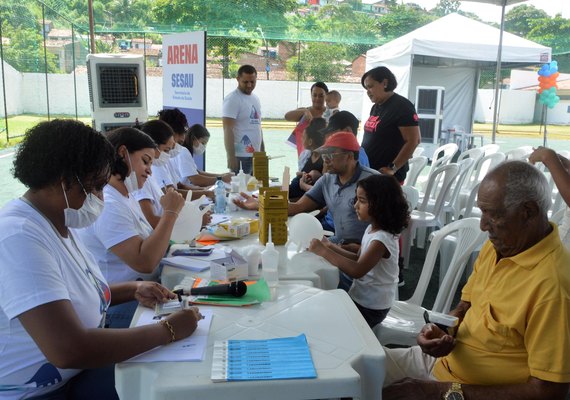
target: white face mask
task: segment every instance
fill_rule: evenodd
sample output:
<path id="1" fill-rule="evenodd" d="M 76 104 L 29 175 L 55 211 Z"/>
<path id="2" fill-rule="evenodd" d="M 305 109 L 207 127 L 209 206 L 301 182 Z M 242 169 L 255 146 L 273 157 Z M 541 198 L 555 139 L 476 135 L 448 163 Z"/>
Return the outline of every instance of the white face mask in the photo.
<path id="1" fill-rule="evenodd" d="M 170 158 L 170 154 L 163 151 L 161 151 L 159 157 L 154 160 L 154 165 L 159 166 L 163 166 L 167 164 Z"/>
<path id="2" fill-rule="evenodd" d="M 180 152 L 182 148 L 182 147 L 180 144 L 176 143 L 174 147 L 170 151 L 170 157 L 172 158 L 177 156 Z"/>
<path id="3" fill-rule="evenodd" d="M 127 150 L 127 155 L 129 163 L 130 168 L 130 172 L 129 175 L 125 178 L 124 183 L 126 187 L 129 194 L 133 193 L 139 190 L 138 182 L 136 174 L 132 166 L 132 165 L 128 151 Z"/>
<path id="4" fill-rule="evenodd" d="M 83 228 L 93 224 L 102 212 L 104 206 L 104 202 L 92 193 L 87 193 L 84 188 L 83 190 L 86 195 L 86 198 L 81 208 L 77 210 L 69 207 L 69 205 L 65 190 L 62 182 L 62 188 L 67 206 L 64 210 L 64 214 L 65 226 L 69 228 Z"/>
<path id="5" fill-rule="evenodd" d="M 206 148 L 204 144 L 200 142 L 199 142 L 198 146 L 194 146 L 193 149 L 195 155 L 202 155 L 205 151 Z"/>

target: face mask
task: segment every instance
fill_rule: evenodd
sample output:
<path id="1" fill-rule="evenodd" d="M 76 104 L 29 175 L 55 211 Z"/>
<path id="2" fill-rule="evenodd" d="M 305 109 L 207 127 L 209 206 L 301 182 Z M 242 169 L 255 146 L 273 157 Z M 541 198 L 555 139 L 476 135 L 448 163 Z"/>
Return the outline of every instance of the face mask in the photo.
<path id="1" fill-rule="evenodd" d="M 62 182 L 62 188 L 67 206 L 64 210 L 64 214 L 65 226 L 71 228 L 84 228 L 94 223 L 101 213 L 104 206 L 104 202 L 92 193 L 88 193 L 83 189 L 84 193 L 86 194 L 86 198 L 81 208 L 77 210 L 69 207 L 69 205 L 65 190 Z"/>
<path id="2" fill-rule="evenodd" d="M 159 157 L 154 160 L 154 165 L 158 166 L 162 166 L 166 165 L 170 158 L 170 154 L 163 151 L 161 151 Z"/>
<path id="3" fill-rule="evenodd" d="M 174 148 L 170 150 L 170 156 L 171 158 L 175 157 L 180 153 L 182 146 L 180 144 L 176 143 Z"/>
<path id="4" fill-rule="evenodd" d="M 196 155 L 202 155 L 205 151 L 206 147 L 205 146 L 203 143 L 199 142 L 199 145 L 193 147 L 194 153 Z"/>
<path id="5" fill-rule="evenodd" d="M 129 194 L 133 193 L 139 190 L 137 177 L 132 165 L 128 151 L 127 150 L 127 155 L 129 162 L 130 169 L 131 171 L 127 177 L 125 178 L 124 183 L 126 187 Z"/>

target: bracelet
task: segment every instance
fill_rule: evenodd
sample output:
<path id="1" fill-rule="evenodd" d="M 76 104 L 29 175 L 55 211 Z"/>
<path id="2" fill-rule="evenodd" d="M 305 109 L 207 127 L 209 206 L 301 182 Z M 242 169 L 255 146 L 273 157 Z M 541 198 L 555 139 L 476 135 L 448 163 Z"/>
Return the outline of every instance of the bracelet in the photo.
<path id="1" fill-rule="evenodd" d="M 168 320 L 161 320 L 159 323 L 163 326 L 167 328 L 170 333 L 171 337 L 170 343 L 175 342 L 176 340 L 175 334 L 174 330 L 172 326 Z"/>
<path id="2" fill-rule="evenodd" d="M 179 213 L 175 211 L 171 210 L 164 210 L 164 213 L 171 213 L 177 215 L 175 216 L 179 216 Z"/>

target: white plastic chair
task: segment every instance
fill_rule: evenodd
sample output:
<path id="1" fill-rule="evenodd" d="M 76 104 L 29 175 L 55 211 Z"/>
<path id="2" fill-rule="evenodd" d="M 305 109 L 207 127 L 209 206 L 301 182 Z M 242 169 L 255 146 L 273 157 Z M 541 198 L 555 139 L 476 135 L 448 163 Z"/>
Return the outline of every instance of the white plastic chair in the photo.
<path id="1" fill-rule="evenodd" d="M 418 146 L 414 151 L 412 157 L 413 158 L 417 157 L 422 156 L 425 150 L 423 147 Z"/>
<path id="2" fill-rule="evenodd" d="M 562 207 L 562 208 L 557 211 L 557 212 L 552 214 L 552 215 L 549 219 L 550 221 L 555 223 L 560 226 L 562 222 L 566 208 L 567 207 Z"/>
<path id="3" fill-rule="evenodd" d="M 419 230 L 417 242 L 419 247 L 423 248 L 423 243 L 425 240 L 425 232 L 418 228 L 439 227 L 443 226 L 443 208 L 450 192 L 451 185 L 456 178 L 459 171 L 459 166 L 455 163 L 442 166 L 436 169 L 429 180 L 424 198 L 418 209 L 411 212 L 408 227 L 402 232 L 401 237 L 402 248 L 401 249 L 404 265 L 407 269 L 409 262 L 409 257 L 414 235 L 418 229 Z M 437 189 L 437 183 L 441 179 L 442 185 L 435 202 L 433 212 L 427 211 L 431 191 Z"/>
<path id="4" fill-rule="evenodd" d="M 471 190 L 466 202 L 465 206 L 459 213 L 459 218 L 477 217 L 481 217 L 481 213 L 480 209 L 476 206 L 476 202 L 480 183 L 477 183 Z"/>
<path id="5" fill-rule="evenodd" d="M 516 148 L 509 151 L 505 152 L 506 159 L 509 160 L 527 160 L 529 156 L 533 151 L 532 146 L 523 146 Z"/>
<path id="6" fill-rule="evenodd" d="M 459 172 L 450 190 L 451 193 L 448 200 L 444 205 L 443 211 L 445 215 L 444 220 L 445 223 L 458 219 L 460 209 L 459 206 L 459 195 L 464 185 L 466 178 L 470 174 L 475 163 L 475 160 L 470 158 L 466 158 L 458 162 L 459 168 Z M 428 201 L 427 211 L 433 212 L 435 204 L 433 198 Z"/>
<path id="7" fill-rule="evenodd" d="M 472 189 L 476 184 L 480 183 L 487 173 L 490 170 L 505 160 L 506 157 L 504 153 L 496 152 L 484 156 L 477 161 L 470 176 L 466 179 L 464 186 L 459 195 L 459 208 L 461 209 L 465 208 L 467 199 L 470 194 Z"/>
<path id="8" fill-rule="evenodd" d="M 403 191 L 408 203 L 410 212 L 415 209 L 419 201 L 419 192 L 416 187 L 405 185 L 403 185 L 402 188 Z"/>
<path id="9" fill-rule="evenodd" d="M 485 156 L 491 154 L 498 152 L 499 152 L 500 146 L 497 144 L 490 143 L 480 147 L 480 149 L 484 150 L 484 154 Z"/>
<path id="10" fill-rule="evenodd" d="M 451 163 L 453 156 L 457 153 L 458 149 L 457 144 L 453 143 L 448 143 L 439 147 L 434 151 L 432 160 L 430 168 L 426 179 L 421 181 L 420 186 L 424 183 L 423 189 L 426 189 L 427 181 L 429 181 L 431 174 L 439 167 Z"/>
<path id="11" fill-rule="evenodd" d="M 405 301 L 396 301 L 390 310 L 385 320 L 372 329 L 382 345 L 395 344 L 411 346 L 416 344 L 416 336 L 424 325 L 423 313 L 426 309 L 421 306 L 434 269 L 438 253 L 446 238 L 450 235 L 455 234 L 457 244 L 441 286 L 440 287 L 432 310 L 444 313 L 449 312 L 457 288 L 466 265 L 473 250 L 484 242 L 486 236 L 479 228 L 479 218 L 469 218 L 450 223 L 439 231 L 435 232 L 425 260 L 419 280 L 412 297 Z"/>
<path id="12" fill-rule="evenodd" d="M 419 156 L 411 158 L 408 162 L 409 166 L 409 170 L 406 177 L 404 184 L 410 186 L 415 186 L 418 178 L 428 162 L 428 158 L 424 156 Z"/>

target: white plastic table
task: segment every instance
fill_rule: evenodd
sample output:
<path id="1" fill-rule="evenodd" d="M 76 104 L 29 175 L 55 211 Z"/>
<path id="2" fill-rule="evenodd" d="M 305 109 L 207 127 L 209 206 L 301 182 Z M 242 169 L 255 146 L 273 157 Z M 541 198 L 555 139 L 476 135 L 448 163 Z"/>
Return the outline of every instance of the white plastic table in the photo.
<path id="1" fill-rule="evenodd" d="M 347 294 L 341 290 L 326 291 L 301 285 L 280 285 L 277 289 L 277 300 L 250 307 L 226 307 L 200 306 L 201 309 L 211 309 L 214 314 L 204 361 L 198 362 L 131 363 L 116 364 L 115 371 L 117 393 L 122 400 L 197 399 L 203 400 L 238 399 L 321 399 L 345 397 L 360 399 L 381 399 L 384 376 L 384 351 L 377 339 Z M 210 378 L 214 342 L 218 340 L 239 339 L 266 339 L 280 337 L 296 336 L 302 333 L 306 334 L 317 373 L 317 379 L 229 382 L 213 383 Z M 139 317 L 138 309 L 134 321 Z"/>

